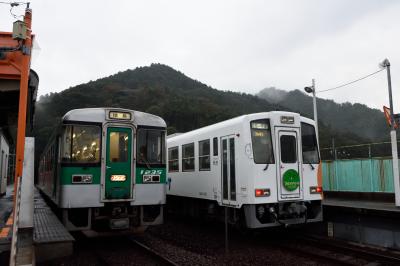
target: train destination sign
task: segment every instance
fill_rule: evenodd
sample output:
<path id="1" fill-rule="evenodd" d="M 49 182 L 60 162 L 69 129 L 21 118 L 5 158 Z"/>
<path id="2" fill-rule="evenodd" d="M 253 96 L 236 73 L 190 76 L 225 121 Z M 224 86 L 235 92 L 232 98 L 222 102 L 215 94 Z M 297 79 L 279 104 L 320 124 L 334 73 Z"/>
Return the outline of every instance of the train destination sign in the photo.
<path id="1" fill-rule="evenodd" d="M 112 119 L 127 120 L 131 120 L 131 113 L 127 112 L 122 112 L 110 111 L 109 114 L 109 118 Z"/>

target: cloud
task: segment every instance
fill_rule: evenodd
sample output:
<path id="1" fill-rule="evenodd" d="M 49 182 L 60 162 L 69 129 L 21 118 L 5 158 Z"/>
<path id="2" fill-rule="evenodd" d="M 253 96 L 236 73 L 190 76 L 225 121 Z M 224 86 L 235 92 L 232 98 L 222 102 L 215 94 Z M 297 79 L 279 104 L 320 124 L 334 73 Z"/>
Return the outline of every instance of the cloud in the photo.
<path id="1" fill-rule="evenodd" d="M 393 67 L 393 85 L 400 83 L 396 76 L 400 58 L 397 52 L 399 45 L 399 19 L 400 3 L 393 1 L 366 0 L 348 1 L 287 0 L 283 1 L 217 1 L 213 0 L 195 1 L 174 0 L 166 1 L 81 1 L 75 0 L 67 1 L 33 0 L 31 4 L 33 11 L 33 30 L 36 34 L 41 50 L 33 66 L 40 76 L 39 94 L 62 90 L 75 85 L 122 71 L 156 62 L 167 64 L 192 77 L 219 89 L 242 91 L 254 93 L 265 87 L 273 86 L 283 89 L 301 89 L 315 78 L 319 88 L 323 89 L 374 71 L 380 61 L 387 57 L 391 60 Z M 378 108 L 386 101 L 386 81 L 382 71 L 377 77 L 360 83 L 355 87 L 320 95 L 340 101 L 359 101 Z M 0 6 L 0 24 L 2 30 L 10 30 L 12 21 L 7 6 Z M 400 96 L 395 92 L 394 97 Z"/>

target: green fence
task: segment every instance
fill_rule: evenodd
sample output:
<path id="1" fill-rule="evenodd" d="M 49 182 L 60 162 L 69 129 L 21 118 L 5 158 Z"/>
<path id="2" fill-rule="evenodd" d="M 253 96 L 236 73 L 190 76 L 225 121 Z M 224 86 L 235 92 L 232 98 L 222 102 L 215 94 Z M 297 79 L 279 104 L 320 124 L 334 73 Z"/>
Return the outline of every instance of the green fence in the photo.
<path id="1" fill-rule="evenodd" d="M 340 191 L 363 192 L 385 192 L 394 193 L 393 179 L 392 160 L 391 158 L 372 158 L 370 159 L 359 159 L 341 160 L 323 161 L 323 187 L 324 191 Z"/>

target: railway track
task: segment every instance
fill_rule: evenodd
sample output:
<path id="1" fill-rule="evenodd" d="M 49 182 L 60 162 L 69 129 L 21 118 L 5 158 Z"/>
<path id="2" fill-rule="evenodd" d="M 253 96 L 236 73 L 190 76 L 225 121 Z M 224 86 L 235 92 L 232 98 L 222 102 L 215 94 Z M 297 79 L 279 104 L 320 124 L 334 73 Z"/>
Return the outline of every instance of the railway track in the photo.
<path id="1" fill-rule="evenodd" d="M 138 247 L 139 247 L 143 250 L 148 254 L 153 257 L 157 259 L 161 262 L 166 265 L 175 266 L 180 266 L 177 263 L 164 256 L 159 252 L 156 251 L 132 236 L 129 236 L 128 239 L 134 244 Z"/>
<path id="2" fill-rule="evenodd" d="M 400 265 L 400 256 L 391 252 L 375 250 L 368 247 L 356 246 L 345 242 L 341 242 L 329 239 L 306 236 L 302 235 L 295 238 L 294 242 L 283 243 L 281 244 L 282 248 L 288 249 L 294 253 L 312 258 L 316 258 L 322 261 L 330 262 L 339 265 Z"/>

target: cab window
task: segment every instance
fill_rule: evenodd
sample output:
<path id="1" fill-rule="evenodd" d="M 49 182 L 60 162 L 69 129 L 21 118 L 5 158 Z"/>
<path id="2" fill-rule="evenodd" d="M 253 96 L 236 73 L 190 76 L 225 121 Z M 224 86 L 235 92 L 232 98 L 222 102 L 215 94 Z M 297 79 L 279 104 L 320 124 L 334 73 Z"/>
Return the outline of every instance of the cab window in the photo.
<path id="1" fill-rule="evenodd" d="M 273 149 L 272 142 L 270 126 L 269 119 L 264 119 L 260 120 L 250 121 L 251 131 L 252 145 L 254 161 L 257 164 L 270 164 L 274 163 Z"/>
<path id="2" fill-rule="evenodd" d="M 64 127 L 62 135 L 62 144 L 61 148 L 62 158 L 62 162 L 67 163 L 100 163 L 100 146 L 101 130 L 99 126 L 85 125 L 69 125 Z"/>
<path id="3" fill-rule="evenodd" d="M 306 163 L 317 164 L 320 162 L 318 148 L 317 139 L 314 126 L 310 124 L 304 123 L 302 121 L 301 125 L 302 145 L 302 149 L 303 163 Z"/>
<path id="4" fill-rule="evenodd" d="M 139 129 L 137 135 L 137 162 L 140 164 L 165 164 L 165 131 L 161 130 L 149 129 Z"/>

